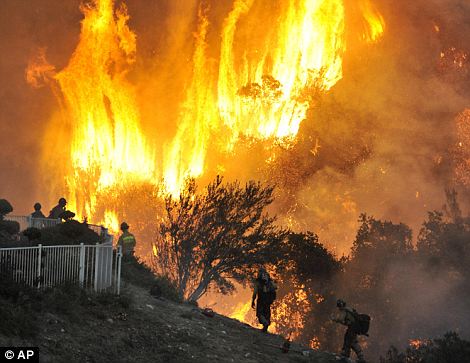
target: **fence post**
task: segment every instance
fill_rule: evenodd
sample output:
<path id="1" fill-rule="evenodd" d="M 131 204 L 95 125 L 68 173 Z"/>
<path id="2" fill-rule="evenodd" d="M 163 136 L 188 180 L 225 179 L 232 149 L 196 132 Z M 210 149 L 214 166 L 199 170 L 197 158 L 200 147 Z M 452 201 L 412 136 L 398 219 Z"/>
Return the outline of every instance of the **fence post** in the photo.
<path id="1" fill-rule="evenodd" d="M 85 248 L 84 243 L 80 243 L 80 247 L 79 266 L 79 284 L 82 289 L 84 287 L 85 267 Z"/>
<path id="2" fill-rule="evenodd" d="M 42 244 L 39 244 L 38 247 L 38 258 L 37 275 L 38 282 L 37 284 L 38 290 L 41 286 L 41 277 L 42 279 L 41 272 L 42 254 Z"/>
<path id="3" fill-rule="evenodd" d="M 96 293 L 98 290 L 98 277 L 99 259 L 99 247 L 98 243 L 96 243 L 95 248 L 95 256 L 94 281 L 94 289 Z"/>
<path id="4" fill-rule="evenodd" d="M 116 291 L 117 295 L 120 295 L 120 290 L 121 274 L 121 270 L 122 252 L 122 246 L 118 246 L 117 253 L 117 266 L 116 287 Z"/>

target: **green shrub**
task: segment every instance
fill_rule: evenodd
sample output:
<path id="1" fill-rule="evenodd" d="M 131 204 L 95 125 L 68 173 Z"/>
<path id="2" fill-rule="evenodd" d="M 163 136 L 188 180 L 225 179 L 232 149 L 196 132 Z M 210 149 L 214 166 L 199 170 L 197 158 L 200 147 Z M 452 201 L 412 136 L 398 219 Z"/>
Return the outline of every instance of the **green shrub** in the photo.
<path id="1" fill-rule="evenodd" d="M 457 333 L 453 332 L 448 332 L 441 338 L 427 341 L 417 346 L 411 347 L 408 348 L 405 353 L 400 353 L 396 348 L 392 346 L 384 357 L 379 358 L 381 363 L 449 363 L 466 362 L 470 354 L 470 342 L 461 339 Z"/>
<path id="2" fill-rule="evenodd" d="M 41 237 L 41 231 L 37 228 L 33 227 L 29 227 L 23 231 L 22 234 L 27 237 L 30 242 L 35 240 L 39 240 Z"/>
<path id="3" fill-rule="evenodd" d="M 122 279 L 128 282 L 133 284 L 144 288 L 149 289 L 153 286 L 156 277 L 151 269 L 143 262 L 134 257 L 123 256 L 122 262 L 121 273 Z"/>
<path id="4" fill-rule="evenodd" d="M 37 326 L 36 317 L 31 307 L 32 301 L 37 299 L 37 291 L 34 289 L 24 284 L 18 283 L 13 280 L 13 272 L 8 262 L 3 258 L 1 262 L 0 277 L 0 333 L 9 336 L 18 336 L 22 338 L 26 338 L 35 336 L 37 332 Z"/>
<path id="5" fill-rule="evenodd" d="M 129 308 L 131 303 L 131 299 L 129 296 L 125 295 L 119 295 L 119 296 L 112 293 L 100 293 L 95 296 L 95 299 L 97 303 L 103 306 L 112 306 L 120 308 L 128 309 Z"/>
<path id="6" fill-rule="evenodd" d="M 150 295 L 157 297 L 163 297 L 170 300 L 174 301 L 179 302 L 181 301 L 176 287 L 167 277 L 163 276 L 156 276 L 153 284 L 150 289 Z"/>
<path id="7" fill-rule="evenodd" d="M 13 210 L 13 208 L 11 204 L 5 199 L 0 199 L 0 220 L 3 220 L 5 215 L 12 212 Z"/>
<path id="8" fill-rule="evenodd" d="M 20 231 L 20 227 L 19 223 L 15 221 L 1 220 L 0 221 L 0 231 L 6 232 L 7 233 L 11 235 L 18 233 Z"/>
<path id="9" fill-rule="evenodd" d="M 36 316 L 29 306 L 10 302 L 8 301 L 1 301 L 0 306 L 0 333 L 9 336 L 18 336 L 21 338 L 28 338 L 36 336 L 38 332 L 38 325 Z"/>
<path id="10" fill-rule="evenodd" d="M 101 242 L 100 236 L 90 229 L 88 227 L 86 223 L 81 223 L 74 220 L 70 220 L 52 227 L 41 230 L 41 235 L 40 240 L 43 245 L 63 245 L 78 244 L 82 243 L 87 244 L 93 244 Z"/>

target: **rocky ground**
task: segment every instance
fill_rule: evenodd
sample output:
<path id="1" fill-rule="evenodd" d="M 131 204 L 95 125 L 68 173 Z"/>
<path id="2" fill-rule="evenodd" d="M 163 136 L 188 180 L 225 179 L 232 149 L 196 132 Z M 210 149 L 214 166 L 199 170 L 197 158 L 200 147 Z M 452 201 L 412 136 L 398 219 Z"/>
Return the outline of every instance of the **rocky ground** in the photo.
<path id="1" fill-rule="evenodd" d="M 337 362 L 336 357 L 330 353 L 309 350 L 293 344 L 288 353 L 283 353 L 280 348 L 283 342 L 282 337 L 264 333 L 247 325 L 220 315 L 209 317 L 203 314 L 201 309 L 193 305 L 176 303 L 162 298 L 156 298 L 149 294 L 146 289 L 125 282 L 121 299 L 113 297 L 99 298 L 91 296 L 67 309 L 60 305 L 50 309 L 42 309 L 35 314 L 37 332 L 33 337 L 23 338 L 10 334 L 0 333 L 0 346 L 40 346 L 41 362 L 313 362 L 322 363 Z"/>

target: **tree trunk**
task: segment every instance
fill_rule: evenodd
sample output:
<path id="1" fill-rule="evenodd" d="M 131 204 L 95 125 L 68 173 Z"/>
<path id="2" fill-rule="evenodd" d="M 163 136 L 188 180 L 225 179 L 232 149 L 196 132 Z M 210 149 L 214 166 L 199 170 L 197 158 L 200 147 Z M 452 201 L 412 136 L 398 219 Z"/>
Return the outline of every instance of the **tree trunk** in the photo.
<path id="1" fill-rule="evenodd" d="M 195 302 L 204 294 L 207 288 L 210 281 L 210 280 L 211 279 L 207 278 L 203 280 L 202 280 L 196 289 L 191 294 L 188 299 L 188 301 Z"/>

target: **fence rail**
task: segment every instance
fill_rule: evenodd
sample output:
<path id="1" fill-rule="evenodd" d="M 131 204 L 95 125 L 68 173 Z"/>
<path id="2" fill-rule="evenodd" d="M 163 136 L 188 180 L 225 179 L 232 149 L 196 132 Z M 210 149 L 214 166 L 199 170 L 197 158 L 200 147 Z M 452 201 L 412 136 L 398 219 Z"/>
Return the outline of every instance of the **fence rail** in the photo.
<path id="1" fill-rule="evenodd" d="M 87 289 L 92 289 L 97 292 L 109 290 L 114 286 L 116 293 L 120 294 L 120 276 L 122 251 L 120 246 L 117 250 L 113 250 L 113 236 L 108 233 L 108 229 L 100 225 L 87 224 L 89 228 L 102 237 L 104 243 L 92 245 L 62 245 L 46 246 L 40 245 L 32 247 L 0 248 L 0 271 L 1 277 L 8 277 L 19 283 L 25 284 L 32 287 L 43 288 L 53 287 L 67 283 L 76 284 Z M 52 227 L 61 223 L 61 219 L 35 218 L 28 216 L 8 216 L 4 219 L 19 222 L 21 231 L 29 227 L 42 228 Z"/>
<path id="2" fill-rule="evenodd" d="M 75 245 L 45 246 L 39 245 L 34 247 L 0 248 L 0 272 L 2 277 L 10 278 L 16 282 L 41 289 L 66 284 L 76 284 L 84 288 L 99 292 L 110 290 L 114 286 L 115 292 L 119 294 L 120 284 L 121 248 L 116 251 L 116 256 L 114 260 L 112 240 L 101 244 L 91 245 Z"/>
<path id="3" fill-rule="evenodd" d="M 7 215 L 4 220 L 14 221 L 18 222 L 20 226 L 20 230 L 22 231 L 30 227 L 41 229 L 55 226 L 61 223 L 61 219 L 41 218 L 33 218 L 30 216 Z"/>

